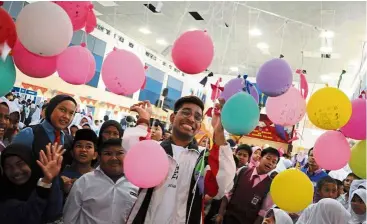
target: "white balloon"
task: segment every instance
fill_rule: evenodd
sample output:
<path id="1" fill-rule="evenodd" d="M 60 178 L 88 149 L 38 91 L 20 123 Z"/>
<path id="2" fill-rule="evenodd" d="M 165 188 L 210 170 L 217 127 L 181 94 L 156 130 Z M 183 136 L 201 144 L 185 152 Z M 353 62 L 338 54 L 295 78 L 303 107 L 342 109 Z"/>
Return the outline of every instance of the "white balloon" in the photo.
<path id="1" fill-rule="evenodd" d="M 73 27 L 70 19 L 65 10 L 56 4 L 51 2 L 39 2 L 31 3 L 23 8 L 16 19 L 16 29 L 18 38 L 25 48 L 31 52 L 43 56 L 54 56 L 59 54 L 67 48 L 71 41 L 73 33 Z"/>

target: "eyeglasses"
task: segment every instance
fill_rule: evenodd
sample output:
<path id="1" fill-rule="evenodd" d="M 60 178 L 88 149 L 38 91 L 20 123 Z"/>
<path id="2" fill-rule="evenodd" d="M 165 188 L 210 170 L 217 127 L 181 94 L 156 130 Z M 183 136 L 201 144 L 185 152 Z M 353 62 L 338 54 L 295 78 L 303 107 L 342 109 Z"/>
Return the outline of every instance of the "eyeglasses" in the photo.
<path id="1" fill-rule="evenodd" d="M 188 118 L 192 116 L 193 114 L 192 110 L 190 109 L 185 108 L 185 109 L 180 110 L 175 113 L 177 113 L 181 115 L 186 118 Z M 200 113 L 196 112 L 194 114 L 194 119 L 197 123 L 201 123 L 203 121 L 203 117 Z"/>

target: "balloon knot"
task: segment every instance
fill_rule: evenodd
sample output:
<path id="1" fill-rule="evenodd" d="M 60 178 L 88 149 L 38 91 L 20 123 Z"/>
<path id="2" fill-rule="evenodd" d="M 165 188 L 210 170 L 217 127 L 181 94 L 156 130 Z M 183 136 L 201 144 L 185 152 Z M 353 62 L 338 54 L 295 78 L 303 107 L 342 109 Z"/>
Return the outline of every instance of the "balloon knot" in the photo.
<path id="1" fill-rule="evenodd" d="M 94 6 L 95 5 L 91 4 L 88 6 L 91 11 L 94 7 Z"/>
<path id="2" fill-rule="evenodd" d="M 4 2 L 5 1 L 0 1 L 0 6 L 3 6 Z"/>
<path id="3" fill-rule="evenodd" d="M 205 32 L 207 32 L 206 28 L 203 32 L 207 33 Z"/>
<path id="4" fill-rule="evenodd" d="M 117 49 L 117 47 L 115 47 L 114 46 L 113 51 L 116 51 Z"/>
<path id="5" fill-rule="evenodd" d="M 82 48 L 83 47 L 86 47 L 86 43 L 82 42 L 84 43 L 81 43 Z"/>

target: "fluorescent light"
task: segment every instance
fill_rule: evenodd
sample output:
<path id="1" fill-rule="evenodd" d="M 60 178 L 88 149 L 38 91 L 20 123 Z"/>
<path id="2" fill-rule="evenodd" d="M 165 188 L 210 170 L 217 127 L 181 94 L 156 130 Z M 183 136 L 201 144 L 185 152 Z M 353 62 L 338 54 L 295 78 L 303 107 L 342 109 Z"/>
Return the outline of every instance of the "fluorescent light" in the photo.
<path id="1" fill-rule="evenodd" d="M 147 28 L 142 27 L 142 28 L 139 29 L 140 32 L 144 34 L 151 34 L 151 31 Z"/>
<path id="2" fill-rule="evenodd" d="M 118 4 L 116 2 L 112 1 L 96 1 L 103 6 L 107 7 L 118 6 Z"/>
<path id="3" fill-rule="evenodd" d="M 258 48 L 262 50 L 268 49 L 269 48 L 268 44 L 264 43 L 265 42 L 261 42 L 257 44 L 257 48 Z"/>
<path id="4" fill-rule="evenodd" d="M 331 78 L 329 75 L 321 75 L 320 77 L 323 82 L 326 82 L 332 79 Z"/>
<path id="5" fill-rule="evenodd" d="M 188 29 L 188 31 L 192 31 L 199 30 L 199 29 L 195 27 L 192 27 Z"/>
<path id="6" fill-rule="evenodd" d="M 258 28 L 254 28 L 250 30 L 249 29 L 249 34 L 252 36 L 261 36 L 262 34 L 261 30 L 257 29 Z"/>
<path id="7" fill-rule="evenodd" d="M 93 8 L 93 13 L 94 11 L 95 16 L 99 16 L 103 15 L 103 14 Z"/>
<path id="8" fill-rule="evenodd" d="M 332 52 L 332 48 L 330 47 L 326 47 L 324 46 L 320 48 L 320 52 L 323 53 L 331 53 Z"/>
<path id="9" fill-rule="evenodd" d="M 162 45 L 167 45 L 168 43 L 163 39 L 157 39 L 156 42 L 157 44 Z"/>
<path id="10" fill-rule="evenodd" d="M 230 67 L 230 70 L 233 72 L 238 72 L 239 70 L 239 68 L 237 67 Z"/>
<path id="11" fill-rule="evenodd" d="M 320 35 L 321 38 L 333 38 L 334 36 L 334 32 L 333 31 L 329 31 L 325 30 L 326 31 L 322 31 Z"/>

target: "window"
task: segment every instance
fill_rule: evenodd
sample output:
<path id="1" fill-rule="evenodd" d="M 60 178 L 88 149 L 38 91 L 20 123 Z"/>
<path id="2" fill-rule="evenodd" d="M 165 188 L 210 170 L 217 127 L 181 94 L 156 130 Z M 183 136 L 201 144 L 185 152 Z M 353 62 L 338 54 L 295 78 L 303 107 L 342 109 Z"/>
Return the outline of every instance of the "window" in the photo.
<path id="1" fill-rule="evenodd" d="M 24 6 L 29 4 L 28 2 L 22 1 L 4 1 L 4 3 L 3 7 L 12 17 L 12 18 L 16 19 L 16 18 Z"/>
<path id="2" fill-rule="evenodd" d="M 150 103 L 155 105 L 159 99 L 161 94 L 163 84 L 164 76 L 164 72 L 148 64 L 147 63 L 148 68 L 146 71 L 146 85 L 144 89 L 140 91 L 139 97 L 139 101 L 148 100 L 150 101 Z"/>
<path id="3" fill-rule="evenodd" d="M 181 97 L 183 85 L 183 82 L 169 75 L 167 84 L 168 92 L 168 93 L 165 104 L 169 109 L 173 109 L 174 107 L 174 103 Z"/>

